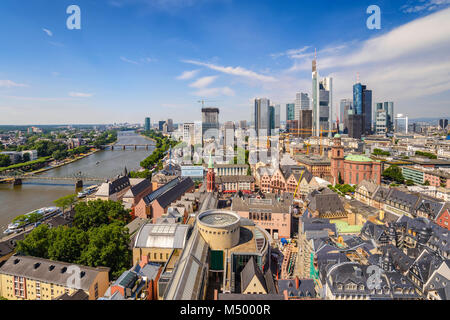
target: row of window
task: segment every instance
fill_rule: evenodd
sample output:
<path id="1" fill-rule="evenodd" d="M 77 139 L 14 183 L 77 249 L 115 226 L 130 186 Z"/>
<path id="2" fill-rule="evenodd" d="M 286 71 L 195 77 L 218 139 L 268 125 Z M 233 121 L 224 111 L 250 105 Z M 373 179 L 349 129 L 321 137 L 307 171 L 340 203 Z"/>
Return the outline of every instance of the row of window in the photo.
<path id="1" fill-rule="evenodd" d="M 238 227 L 237 227 L 229 231 L 213 231 L 209 230 L 199 227 L 199 230 L 203 232 L 208 234 L 219 235 L 230 234 L 235 232 L 240 228 Z"/>

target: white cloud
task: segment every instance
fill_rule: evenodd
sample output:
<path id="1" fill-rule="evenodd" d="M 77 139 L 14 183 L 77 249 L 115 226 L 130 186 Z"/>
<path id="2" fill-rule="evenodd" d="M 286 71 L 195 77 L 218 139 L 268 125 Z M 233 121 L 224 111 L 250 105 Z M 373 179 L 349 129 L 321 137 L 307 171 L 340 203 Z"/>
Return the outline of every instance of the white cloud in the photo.
<path id="1" fill-rule="evenodd" d="M 121 60 L 127 63 L 138 65 L 139 63 L 133 60 L 128 59 L 122 56 L 123 57 L 120 57 Z"/>
<path id="2" fill-rule="evenodd" d="M 94 95 L 89 93 L 75 92 L 71 92 L 70 91 L 69 96 L 73 97 L 82 98 L 88 98 L 93 96 Z"/>
<path id="3" fill-rule="evenodd" d="M 450 99 L 450 30 L 450 9 L 445 9 L 412 21 L 387 32 L 382 35 L 363 41 L 353 41 L 318 50 L 318 68 L 321 76 L 330 76 L 334 78 L 333 118 L 340 99 L 351 98 L 353 85 L 356 81 L 356 73 L 360 72 L 360 81 L 368 86 L 373 92 L 373 102 L 386 101 L 394 101 L 396 113 L 405 113 L 412 117 L 427 116 L 429 108 L 432 116 L 441 116 L 448 115 L 448 104 L 439 103 Z M 263 83 L 259 92 L 255 92 L 257 96 L 266 96 L 275 101 L 286 102 L 292 102 L 295 98 L 295 92 L 311 92 L 311 64 L 314 54 L 314 50 L 308 49 L 285 56 L 293 61 L 291 67 L 277 74 L 278 81 L 274 83 Z"/>
<path id="4" fill-rule="evenodd" d="M 415 1 L 415 5 L 409 4 L 407 4 L 401 7 L 402 11 L 405 13 L 416 13 L 426 11 L 431 11 L 444 8 L 445 7 L 449 5 L 450 5 L 450 0 L 420 0 L 419 2 Z"/>
<path id="5" fill-rule="evenodd" d="M 123 56 L 121 56 L 120 59 L 121 60 L 124 62 L 137 65 L 140 65 L 140 63 L 150 63 L 155 62 L 158 60 L 150 57 L 141 58 L 137 61 L 135 60 L 129 59 Z M 141 62 L 138 62 L 139 61 Z"/>
<path id="6" fill-rule="evenodd" d="M 43 28 L 42 31 L 44 31 L 48 36 L 52 37 L 53 35 L 52 31 L 48 29 Z"/>
<path id="7" fill-rule="evenodd" d="M 183 60 L 183 62 L 200 66 L 206 67 L 212 70 L 236 76 L 249 78 L 255 80 L 266 82 L 273 82 L 278 81 L 274 77 L 270 76 L 263 75 L 246 69 L 241 67 L 227 67 L 216 65 L 209 63 L 205 63 L 192 60 Z"/>
<path id="8" fill-rule="evenodd" d="M 216 2 L 225 2 L 230 0 L 109 0 L 109 4 L 115 7 L 120 8 L 129 5 L 144 5 L 153 8 L 161 10 L 173 12 L 173 10 L 182 9 L 182 8 L 191 7 L 196 5 L 215 1 Z"/>
<path id="9" fill-rule="evenodd" d="M 176 77 L 176 79 L 181 80 L 187 80 L 195 77 L 200 71 L 201 70 L 194 70 L 190 71 L 185 71 L 180 75 Z"/>
<path id="10" fill-rule="evenodd" d="M 189 85 L 191 87 L 201 89 L 206 87 L 213 83 L 217 78 L 217 76 L 207 76 L 209 77 L 204 77 L 200 78 L 194 82 Z"/>
<path id="11" fill-rule="evenodd" d="M 201 97 L 209 98 L 210 97 L 216 97 L 221 95 L 226 96 L 234 96 L 235 94 L 234 90 L 226 86 L 225 87 L 213 88 L 203 88 L 193 93 L 195 95 Z"/>
<path id="12" fill-rule="evenodd" d="M 28 87 L 27 85 L 14 82 L 15 81 L 7 80 L 0 80 L 0 87 L 12 88 L 13 87 Z"/>
<path id="13" fill-rule="evenodd" d="M 278 58 L 282 56 L 286 56 L 291 57 L 302 54 L 304 52 L 311 47 L 309 46 L 304 46 L 304 47 L 296 49 L 291 49 L 284 52 L 272 54 L 270 56 L 273 58 Z"/>
<path id="14" fill-rule="evenodd" d="M 156 60 L 158 59 L 148 57 L 144 57 L 146 58 L 141 58 L 140 61 L 144 63 L 149 63 L 158 61 Z"/>

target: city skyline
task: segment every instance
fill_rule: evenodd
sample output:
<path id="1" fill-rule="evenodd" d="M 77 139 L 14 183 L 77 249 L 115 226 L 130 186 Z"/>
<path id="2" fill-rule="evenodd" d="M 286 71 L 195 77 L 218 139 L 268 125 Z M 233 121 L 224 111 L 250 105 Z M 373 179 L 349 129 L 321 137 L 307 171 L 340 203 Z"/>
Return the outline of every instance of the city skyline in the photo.
<path id="1" fill-rule="evenodd" d="M 0 54 L 4 63 L 0 77 L 0 125 L 51 124 L 96 124 L 120 122 L 142 123 L 145 116 L 155 120 L 173 118 L 175 123 L 200 120 L 201 114 L 200 99 L 214 100 L 206 105 L 220 108 L 221 121 L 251 119 L 251 111 L 255 98 L 267 97 L 275 106 L 295 102 L 297 92 L 311 93 L 311 63 L 316 47 L 319 73 L 333 78 L 333 122 L 340 100 L 352 97 L 352 88 L 358 71 L 362 82 L 373 91 L 373 103 L 380 101 L 394 101 L 397 113 L 405 113 L 411 118 L 428 116 L 445 117 L 448 109 L 445 103 L 450 97 L 449 57 L 445 54 L 450 46 L 450 26 L 441 22 L 450 19 L 449 5 L 427 6 L 429 1 L 381 1 L 382 30 L 369 30 L 366 26 L 366 9 L 370 4 L 367 0 L 357 4 L 339 3 L 315 4 L 262 2 L 258 4 L 225 0 L 209 1 L 172 1 L 164 2 L 115 0 L 95 3 L 80 1 L 82 24 L 81 30 L 68 30 L 65 24 L 68 2 L 31 4 L 25 13 L 17 3 L 5 0 L 0 6 L 0 18 L 8 27 L 0 31 L 6 47 Z M 267 18 L 272 14 L 286 21 L 283 27 Z M 286 119 L 284 106 L 280 119 Z"/>

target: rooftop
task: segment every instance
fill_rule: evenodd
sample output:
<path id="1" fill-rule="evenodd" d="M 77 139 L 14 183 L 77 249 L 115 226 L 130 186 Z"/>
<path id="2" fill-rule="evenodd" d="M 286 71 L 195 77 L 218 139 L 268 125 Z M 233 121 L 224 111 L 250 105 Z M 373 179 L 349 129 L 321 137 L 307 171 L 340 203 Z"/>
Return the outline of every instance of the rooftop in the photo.
<path id="1" fill-rule="evenodd" d="M 373 160 L 365 156 L 361 155 L 349 155 L 345 157 L 345 160 L 359 162 L 373 162 Z"/>
<path id="2" fill-rule="evenodd" d="M 93 282 L 96 278 L 99 272 L 109 272 L 110 268 L 100 267 L 96 268 L 79 265 L 29 256 L 15 255 L 8 259 L 0 269 L 0 274 L 7 274 L 45 282 L 67 286 L 69 279 L 73 275 L 73 270 L 69 270 L 70 267 L 78 267 L 80 270 L 80 278 L 79 287 L 75 289 L 88 290 Z"/>

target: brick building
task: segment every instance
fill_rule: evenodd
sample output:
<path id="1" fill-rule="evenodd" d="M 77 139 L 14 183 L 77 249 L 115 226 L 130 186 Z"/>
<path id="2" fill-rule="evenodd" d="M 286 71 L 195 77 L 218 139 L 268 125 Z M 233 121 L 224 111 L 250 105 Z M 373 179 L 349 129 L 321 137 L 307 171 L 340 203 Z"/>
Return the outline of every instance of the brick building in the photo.
<path id="1" fill-rule="evenodd" d="M 334 139 L 334 144 L 332 148 L 331 163 L 331 168 L 332 180 L 335 184 L 342 180 L 346 184 L 350 184 L 354 185 L 359 183 L 364 180 L 371 180 L 378 184 L 381 184 L 381 163 L 362 155 L 349 155 L 344 157 L 343 147 L 341 144 L 341 140 L 340 135 L 336 135 Z"/>

